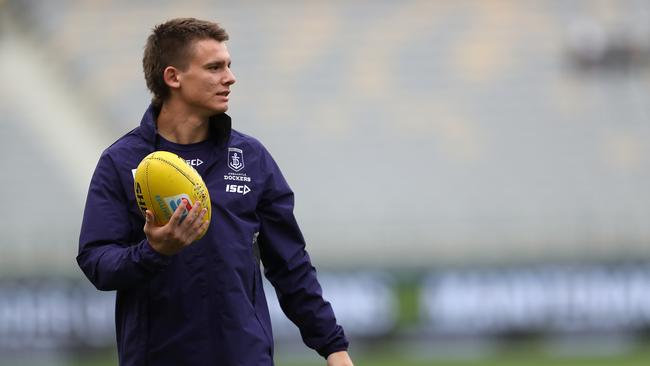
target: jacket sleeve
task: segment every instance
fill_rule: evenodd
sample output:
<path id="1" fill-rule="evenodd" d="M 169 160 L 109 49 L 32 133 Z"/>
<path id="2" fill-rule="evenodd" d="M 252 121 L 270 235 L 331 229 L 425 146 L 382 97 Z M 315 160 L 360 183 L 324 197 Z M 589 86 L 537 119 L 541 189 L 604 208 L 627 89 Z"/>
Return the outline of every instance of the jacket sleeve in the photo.
<path id="1" fill-rule="evenodd" d="M 304 343 L 309 347 L 316 350 L 321 356 L 326 357 L 331 353 L 348 349 L 348 343 L 342 327 L 338 325 L 331 304 L 324 300 L 321 287 L 317 279 L 316 272 L 305 249 L 305 242 L 293 213 L 294 203 L 294 196 L 278 167 L 269 154 L 264 150 L 263 168 L 268 174 L 264 190 L 258 208 L 261 225 L 258 241 L 266 276 L 274 287 L 282 309 L 289 319 L 298 326 Z"/>
<path id="2" fill-rule="evenodd" d="M 122 187 L 118 173 L 110 156 L 105 152 L 100 159 L 91 180 L 86 202 L 80 234 L 77 262 L 84 273 L 93 284 L 100 290 L 119 290 L 131 288 L 139 285 L 168 265 L 170 258 L 153 251 L 146 239 L 138 241 L 142 236 L 133 232 L 128 206 L 128 199 Z"/>

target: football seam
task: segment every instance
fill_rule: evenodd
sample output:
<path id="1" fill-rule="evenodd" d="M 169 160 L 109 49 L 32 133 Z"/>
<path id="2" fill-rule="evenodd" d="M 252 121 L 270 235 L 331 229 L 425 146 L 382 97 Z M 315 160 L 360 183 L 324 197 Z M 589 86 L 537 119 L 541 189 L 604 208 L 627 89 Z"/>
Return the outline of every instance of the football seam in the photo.
<path id="1" fill-rule="evenodd" d="M 167 164 L 175 169 L 189 181 L 193 186 L 197 184 L 184 172 L 171 162 L 162 158 L 156 157 L 151 157 L 151 159 L 154 159 L 163 162 Z"/>
<path id="2" fill-rule="evenodd" d="M 152 207 L 151 208 L 153 212 L 151 213 L 155 213 L 154 204 L 154 202 L 152 198 L 150 185 L 149 178 L 149 167 L 150 165 L 148 161 L 145 167 L 145 180 L 147 188 L 149 198 L 149 202 L 150 202 Z M 154 222 L 156 221 L 156 217 L 154 215 Z M 146 221 L 146 216 L 145 219 Z"/>

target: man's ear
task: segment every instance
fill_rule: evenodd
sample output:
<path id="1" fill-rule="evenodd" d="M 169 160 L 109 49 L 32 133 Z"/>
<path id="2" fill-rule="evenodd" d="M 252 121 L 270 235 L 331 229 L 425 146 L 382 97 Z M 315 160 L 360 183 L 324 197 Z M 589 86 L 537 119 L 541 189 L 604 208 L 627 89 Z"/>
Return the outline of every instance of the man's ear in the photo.
<path id="1" fill-rule="evenodd" d="M 174 89 L 178 89 L 180 86 L 180 75 L 179 70 L 172 66 L 167 66 L 169 67 L 166 67 L 163 73 L 163 77 L 165 82 L 170 88 Z"/>

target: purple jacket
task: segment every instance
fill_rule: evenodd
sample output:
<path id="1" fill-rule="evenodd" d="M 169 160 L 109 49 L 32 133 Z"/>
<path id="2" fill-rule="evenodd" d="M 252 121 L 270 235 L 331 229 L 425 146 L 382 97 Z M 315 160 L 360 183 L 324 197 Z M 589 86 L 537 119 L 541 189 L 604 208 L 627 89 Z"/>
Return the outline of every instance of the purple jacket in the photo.
<path id="1" fill-rule="evenodd" d="M 169 365 L 252 366 L 273 365 L 273 339 L 270 318 L 262 284 L 260 260 L 263 264 L 265 275 L 275 288 L 283 311 L 299 327 L 304 343 L 325 357 L 333 352 L 347 349 L 348 344 L 342 328 L 337 323 L 331 306 L 324 299 L 293 212 L 293 194 L 273 159 L 259 141 L 231 129 L 231 118 L 224 113 L 211 118 L 211 138 L 214 143 L 213 157 L 204 171 L 203 178 L 210 192 L 212 205 L 212 221 L 204 237 L 172 257 L 161 256 L 150 247 L 143 232 L 144 221 L 136 203 L 133 186 L 133 171 L 144 156 L 157 149 L 158 139 L 155 126 L 156 110 L 150 106 L 143 116 L 140 126 L 123 136 L 102 153 L 90 184 L 81 230 L 77 262 L 90 281 L 100 290 L 116 290 L 116 321 L 117 343 L 120 365 Z"/>

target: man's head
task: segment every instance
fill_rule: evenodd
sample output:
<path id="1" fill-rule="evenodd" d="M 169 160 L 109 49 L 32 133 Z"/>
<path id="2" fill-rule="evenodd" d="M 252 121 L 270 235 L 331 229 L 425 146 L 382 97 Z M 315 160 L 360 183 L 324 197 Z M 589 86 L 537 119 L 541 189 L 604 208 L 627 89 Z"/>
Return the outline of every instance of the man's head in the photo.
<path id="1" fill-rule="evenodd" d="M 153 95 L 152 103 L 159 108 L 173 93 L 179 96 L 183 102 L 196 107 L 209 109 L 213 112 L 226 112 L 229 88 L 236 80 L 230 69 L 230 56 L 224 43 L 229 37 L 225 30 L 215 23 L 191 18 L 177 18 L 156 26 L 147 40 L 143 58 L 143 67 L 147 86 Z"/>

